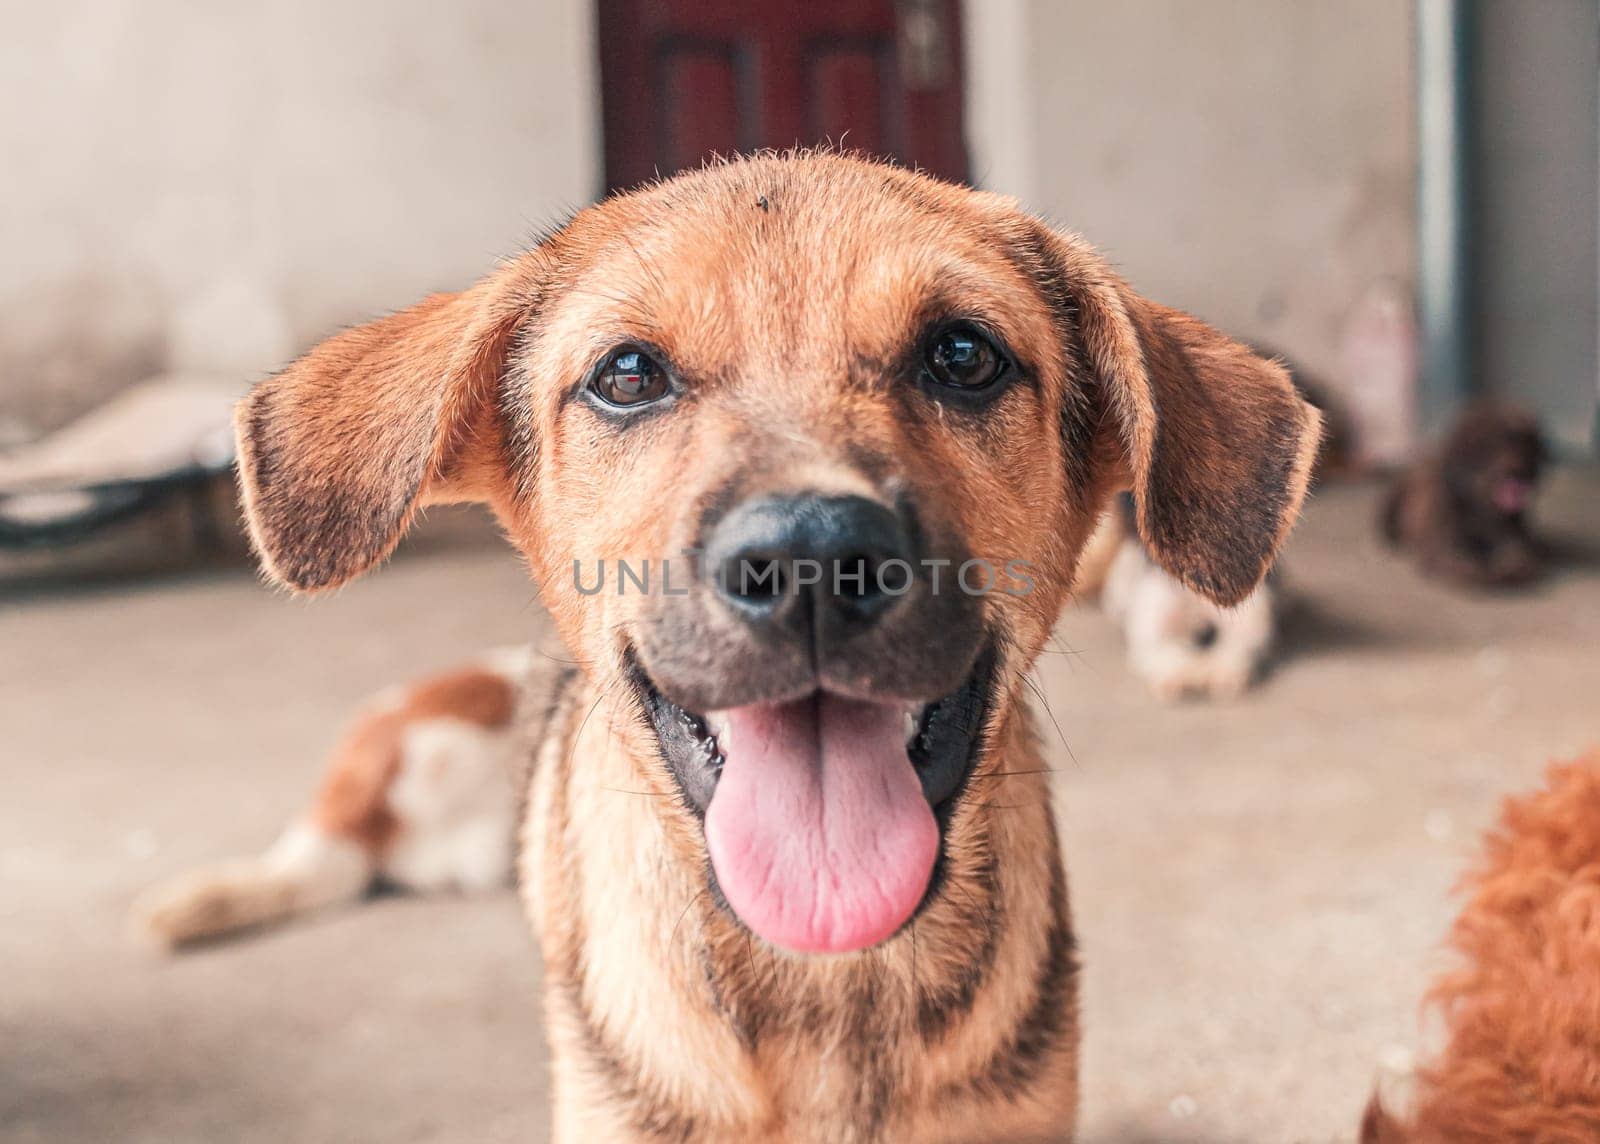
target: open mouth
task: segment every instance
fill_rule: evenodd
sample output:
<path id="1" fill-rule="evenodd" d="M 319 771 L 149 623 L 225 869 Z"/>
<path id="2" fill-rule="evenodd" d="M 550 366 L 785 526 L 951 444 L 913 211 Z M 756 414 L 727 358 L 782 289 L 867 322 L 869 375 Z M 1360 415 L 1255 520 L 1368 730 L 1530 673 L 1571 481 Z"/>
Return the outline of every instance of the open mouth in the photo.
<path id="1" fill-rule="evenodd" d="M 940 853 L 943 828 L 974 764 L 991 701 L 994 655 L 985 651 L 961 688 L 931 703 L 871 702 L 819 690 L 797 700 L 693 713 L 666 699 L 637 665 L 632 674 L 637 692 L 659 739 L 664 758 L 690 805 L 700 814 L 715 881 L 729 907 L 744 925 L 772 944 L 795 951 L 837 953 L 864 949 L 890 937 L 915 913 L 928 891 Z"/>

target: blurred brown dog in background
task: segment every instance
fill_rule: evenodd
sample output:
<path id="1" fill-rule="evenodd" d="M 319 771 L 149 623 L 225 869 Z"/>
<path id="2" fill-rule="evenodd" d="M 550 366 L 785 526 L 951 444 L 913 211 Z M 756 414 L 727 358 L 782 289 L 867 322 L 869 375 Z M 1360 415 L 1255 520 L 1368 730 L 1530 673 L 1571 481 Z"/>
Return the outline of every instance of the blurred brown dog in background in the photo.
<path id="1" fill-rule="evenodd" d="M 1471 587 L 1491 588 L 1522 585 L 1540 576 L 1545 562 L 1541 546 L 1530 530 L 1529 516 L 1548 453 L 1536 419 L 1520 408 L 1482 400 L 1463 410 L 1439 447 L 1397 477 L 1383 506 L 1380 529 L 1390 544 L 1411 551 L 1424 574 Z"/>
<path id="2" fill-rule="evenodd" d="M 1438 980 L 1427 999 L 1442 1014 L 1449 1040 L 1437 1058 L 1418 1072 L 1412 1111 L 1404 1119 L 1389 1114 L 1375 1096 L 1362 1123 L 1362 1144 L 1580 1144 L 1600 1140 L 1600 749 L 1575 761 L 1550 767 L 1543 790 L 1506 800 L 1498 828 L 1487 836 L 1481 861 L 1462 883 L 1469 896 L 1451 931 L 1449 943 L 1464 963 Z"/>

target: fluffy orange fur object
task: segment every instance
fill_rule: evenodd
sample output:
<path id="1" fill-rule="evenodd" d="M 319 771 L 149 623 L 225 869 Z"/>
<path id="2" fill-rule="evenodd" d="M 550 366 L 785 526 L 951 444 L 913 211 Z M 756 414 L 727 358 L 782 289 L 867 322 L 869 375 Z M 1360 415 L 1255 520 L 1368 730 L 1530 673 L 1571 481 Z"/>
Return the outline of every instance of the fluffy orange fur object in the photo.
<path id="1" fill-rule="evenodd" d="M 1419 1071 L 1414 1111 L 1405 1122 L 1386 1113 L 1375 1096 L 1361 1126 L 1363 1144 L 1592 1144 L 1600 1139 L 1600 748 L 1575 761 L 1550 766 L 1543 789 L 1505 801 L 1499 826 L 1487 836 L 1481 862 L 1460 886 L 1469 896 L 1450 933 L 1449 944 L 1465 963 L 1436 982 L 1426 1000 L 1444 1016 L 1449 1041 L 1437 1059 Z"/>

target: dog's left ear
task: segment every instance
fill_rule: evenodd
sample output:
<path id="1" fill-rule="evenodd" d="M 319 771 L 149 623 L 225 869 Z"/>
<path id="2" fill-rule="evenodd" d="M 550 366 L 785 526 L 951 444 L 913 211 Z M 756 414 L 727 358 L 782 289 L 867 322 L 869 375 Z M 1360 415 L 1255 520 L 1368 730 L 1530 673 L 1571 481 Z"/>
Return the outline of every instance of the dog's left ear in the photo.
<path id="1" fill-rule="evenodd" d="M 235 417 L 242 500 L 251 535 L 265 570 L 275 579 L 304 592 L 336 587 L 390 555 L 422 503 L 469 500 L 498 501 L 506 479 L 496 398 L 509 345 L 538 295 L 531 253 L 460 293 L 435 295 L 411 307 L 329 338 L 277 375 L 259 384 L 239 405 Z"/>
<path id="2" fill-rule="evenodd" d="M 1041 228 L 1040 247 L 1068 338 L 1100 391 L 1094 404 L 1121 437 L 1112 450 L 1126 466 L 1118 481 L 1132 488 L 1139 533 L 1155 561 L 1185 584 L 1218 603 L 1230 606 L 1246 597 L 1264 577 L 1299 512 L 1320 440 L 1320 415 L 1297 394 L 1285 370 L 1195 318 L 1144 299 L 1132 291 L 1085 242 Z"/>

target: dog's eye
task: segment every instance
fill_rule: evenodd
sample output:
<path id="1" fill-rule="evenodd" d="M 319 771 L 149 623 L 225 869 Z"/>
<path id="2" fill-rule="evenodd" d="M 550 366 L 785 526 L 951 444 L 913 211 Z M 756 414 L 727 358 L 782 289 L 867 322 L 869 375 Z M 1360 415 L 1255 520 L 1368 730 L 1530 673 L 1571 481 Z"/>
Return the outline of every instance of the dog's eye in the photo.
<path id="1" fill-rule="evenodd" d="M 658 400 L 667 394 L 669 387 L 666 371 L 646 353 L 635 349 L 615 351 L 603 364 L 591 384 L 591 388 L 605 403 L 619 407 L 633 407 Z"/>
<path id="2" fill-rule="evenodd" d="M 937 334 L 930 343 L 925 357 L 925 367 L 929 376 L 941 385 L 969 391 L 984 389 L 999 379 L 1006 369 L 1006 359 L 989 338 L 972 326 L 963 324 L 949 327 Z"/>

